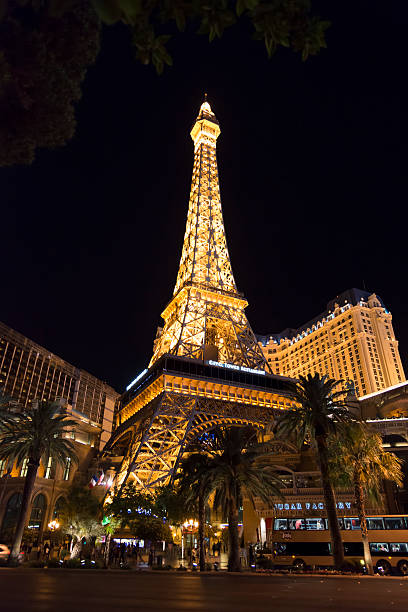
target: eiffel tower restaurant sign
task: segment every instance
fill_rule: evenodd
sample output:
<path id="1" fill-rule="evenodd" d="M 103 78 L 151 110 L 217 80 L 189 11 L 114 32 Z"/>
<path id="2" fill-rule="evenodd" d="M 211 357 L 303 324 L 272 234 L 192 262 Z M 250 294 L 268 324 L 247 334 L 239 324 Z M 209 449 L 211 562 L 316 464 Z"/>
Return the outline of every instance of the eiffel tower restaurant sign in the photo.
<path id="1" fill-rule="evenodd" d="M 227 363 L 222 363 L 209 360 L 207 363 L 210 365 L 221 367 L 228 369 L 233 369 L 245 372 L 259 374 L 264 375 L 266 371 L 245 367 L 247 366 L 240 366 L 235 364 Z"/>
<path id="2" fill-rule="evenodd" d="M 117 466 L 116 487 L 131 480 L 143 490 L 169 482 L 176 472 L 181 456 L 195 438 L 219 425 L 252 425 L 263 430 L 271 424 L 279 411 L 289 409 L 292 403 L 288 390 L 289 379 L 272 374 L 254 335 L 245 313 L 247 302 L 243 294 L 238 291 L 232 269 L 228 250 L 221 204 L 216 149 L 216 143 L 221 131 L 219 123 L 206 99 L 201 106 L 191 132 L 194 148 L 193 171 L 185 232 L 177 277 L 172 297 L 162 312 L 163 324 L 158 330 L 149 367 L 131 383 L 121 398 L 113 435 L 103 451 Z"/>

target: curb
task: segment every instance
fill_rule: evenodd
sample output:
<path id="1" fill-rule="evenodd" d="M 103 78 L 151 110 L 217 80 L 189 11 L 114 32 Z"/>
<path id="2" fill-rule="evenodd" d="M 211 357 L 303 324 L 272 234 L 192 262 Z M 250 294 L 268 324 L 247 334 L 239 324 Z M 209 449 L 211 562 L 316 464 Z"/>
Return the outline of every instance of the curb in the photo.
<path id="1" fill-rule="evenodd" d="M 20 566 L 16 568 L 10 567 L 0 567 L 0 570 L 13 571 L 40 571 L 64 573 L 70 573 L 95 574 L 102 575 L 106 573 L 135 574 L 143 574 L 147 573 L 155 575 L 174 575 L 194 577 L 204 576 L 221 577 L 228 577 L 232 579 L 242 577 L 262 578 L 285 577 L 289 579 L 310 578 L 322 580 L 327 579 L 342 579 L 358 581 L 365 580 L 398 580 L 403 582 L 408 581 L 408 576 L 381 576 L 377 574 L 373 576 L 361 575 L 325 574 L 297 573 L 286 573 L 248 572 L 230 573 L 225 570 L 200 572 L 193 571 L 179 572 L 176 570 L 159 570 L 137 569 L 124 570 L 118 569 L 109 569 L 55 568 L 33 568 Z"/>

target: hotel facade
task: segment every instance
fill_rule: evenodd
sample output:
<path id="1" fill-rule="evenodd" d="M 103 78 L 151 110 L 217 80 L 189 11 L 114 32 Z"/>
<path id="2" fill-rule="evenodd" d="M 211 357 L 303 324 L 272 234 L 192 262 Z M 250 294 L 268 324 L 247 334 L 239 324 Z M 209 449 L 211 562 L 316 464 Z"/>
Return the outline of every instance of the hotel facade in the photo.
<path id="1" fill-rule="evenodd" d="M 328 374 L 331 378 L 353 381 L 357 397 L 361 397 L 387 388 L 406 380 L 392 323 L 392 316 L 378 295 L 353 288 L 343 292 L 328 303 L 325 311 L 297 329 L 288 328 L 277 334 L 270 334 L 257 337 L 265 357 L 274 374 L 295 378 L 310 373 Z"/>
<path id="2" fill-rule="evenodd" d="M 33 543 L 40 541 L 47 531 L 47 524 L 58 516 L 63 499 L 72 484 L 83 484 L 89 482 L 89 470 L 95 466 L 95 458 L 111 434 L 115 404 L 119 394 L 111 387 L 85 371 L 75 367 L 6 325 L 0 322 L 0 389 L 9 399 L 8 408 L 13 411 L 30 408 L 32 402 L 44 400 L 55 402 L 60 405 L 60 409 L 76 422 L 75 431 L 66 434 L 73 440 L 78 460 L 78 465 L 68 460 L 64 467 L 55 464 L 50 460 L 46 466 L 41 462 L 35 484 L 27 525 Z M 0 540 L 9 544 L 21 502 L 28 461 L 26 459 L 21 466 L 10 466 L 5 459 L 0 464 Z"/>
<path id="3" fill-rule="evenodd" d="M 116 399 L 120 396 L 113 388 L 84 370 L 77 368 L 8 326 L 0 321 L 0 389 L 6 395 L 12 398 L 20 407 L 27 408 L 33 400 L 45 400 L 49 401 L 64 400 L 74 412 L 80 413 L 87 419 L 101 426 L 101 434 L 99 444 L 101 449 L 111 434 Z"/>

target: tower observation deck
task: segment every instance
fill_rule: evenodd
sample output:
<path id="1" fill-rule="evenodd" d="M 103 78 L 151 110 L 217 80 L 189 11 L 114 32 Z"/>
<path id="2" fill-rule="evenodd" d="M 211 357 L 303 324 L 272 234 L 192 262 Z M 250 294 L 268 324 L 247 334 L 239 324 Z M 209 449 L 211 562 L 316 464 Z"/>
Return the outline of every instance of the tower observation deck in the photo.
<path id="1" fill-rule="evenodd" d="M 118 457 L 117 486 L 132 479 L 142 488 L 148 489 L 169 480 L 177 469 L 179 460 L 191 441 L 219 424 L 250 424 L 264 429 L 272 424 L 276 410 L 290 408 L 291 401 L 286 389 L 288 378 L 273 375 L 245 315 L 246 299 L 237 289 L 228 252 L 221 203 L 216 152 L 217 139 L 221 132 L 219 123 L 208 102 L 204 100 L 190 134 L 194 143 L 194 163 L 186 227 L 178 274 L 172 298 L 161 314 L 165 324 L 158 331 L 148 370 L 131 385 L 121 399 L 121 407 L 117 415 L 116 429 L 104 451 Z"/>

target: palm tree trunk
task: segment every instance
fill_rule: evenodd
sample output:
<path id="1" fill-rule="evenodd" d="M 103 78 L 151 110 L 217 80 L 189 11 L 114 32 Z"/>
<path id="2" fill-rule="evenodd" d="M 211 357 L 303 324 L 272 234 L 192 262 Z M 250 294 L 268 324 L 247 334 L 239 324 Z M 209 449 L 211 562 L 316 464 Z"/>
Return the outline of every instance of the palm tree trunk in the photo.
<path id="1" fill-rule="evenodd" d="M 360 520 L 360 524 L 363 544 L 365 565 L 367 569 L 367 573 L 370 575 L 374 575 L 373 564 L 369 545 L 367 524 L 365 506 L 364 493 L 358 473 L 355 473 L 353 478 L 354 482 L 354 489 L 358 515 Z"/>
<path id="2" fill-rule="evenodd" d="M 229 547 L 228 570 L 230 572 L 237 572 L 241 571 L 240 561 L 239 546 L 238 517 L 238 508 L 235 500 L 231 498 L 229 505 L 229 514 L 228 518 L 229 530 Z"/>
<path id="3" fill-rule="evenodd" d="M 21 506 L 14 536 L 12 548 L 8 562 L 8 565 L 13 566 L 17 565 L 20 552 L 22 538 L 30 506 L 33 491 L 39 465 L 39 461 L 36 461 L 30 458 L 28 463 L 23 492 Z"/>
<path id="4" fill-rule="evenodd" d="M 199 523 L 198 528 L 199 550 L 199 559 L 200 571 L 205 571 L 205 557 L 204 536 L 205 514 L 205 507 L 203 495 L 199 494 L 198 501 L 198 521 Z"/>
<path id="5" fill-rule="evenodd" d="M 334 561 L 334 565 L 339 570 L 344 563 L 344 550 L 337 515 L 335 498 L 333 488 L 329 477 L 328 456 L 327 441 L 325 435 L 317 435 L 316 439 L 318 450 L 318 455 L 322 480 L 323 486 L 323 491 L 332 545 Z"/>
<path id="6" fill-rule="evenodd" d="M 82 549 L 82 539 L 77 539 L 72 549 L 70 557 L 72 559 L 76 558 L 79 556 Z"/>
<path id="7" fill-rule="evenodd" d="M 112 537 L 110 533 L 108 533 L 106 537 L 105 543 L 104 558 L 104 568 L 107 569 L 109 565 L 109 557 L 110 549 L 111 537 Z"/>

